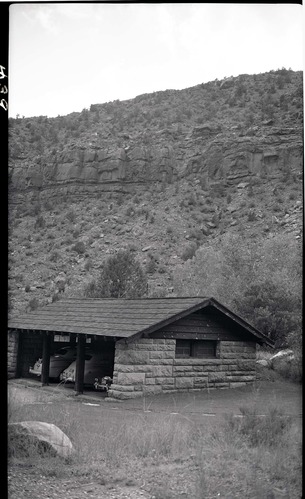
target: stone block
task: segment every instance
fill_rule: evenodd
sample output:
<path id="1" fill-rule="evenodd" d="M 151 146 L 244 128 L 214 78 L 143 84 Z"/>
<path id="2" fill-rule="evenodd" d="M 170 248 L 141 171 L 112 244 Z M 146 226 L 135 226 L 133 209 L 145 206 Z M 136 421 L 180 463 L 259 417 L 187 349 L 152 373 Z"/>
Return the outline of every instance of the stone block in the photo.
<path id="1" fill-rule="evenodd" d="M 184 389 L 193 388 L 194 384 L 194 378 L 192 377 L 183 377 L 179 378 L 176 378 L 175 381 L 175 387 L 178 389 Z"/>
<path id="2" fill-rule="evenodd" d="M 219 370 L 219 366 L 211 365 L 206 365 L 205 367 L 204 365 L 203 372 L 218 372 Z"/>
<path id="3" fill-rule="evenodd" d="M 237 376 L 239 375 L 234 376 L 230 375 L 229 377 L 228 375 L 226 379 L 231 382 L 250 382 L 255 381 L 256 377 L 255 375 L 253 376 Z"/>
<path id="4" fill-rule="evenodd" d="M 118 376 L 118 384 L 122 386 L 131 385 L 143 384 L 145 380 L 145 373 L 120 373 L 119 371 Z"/>
<path id="5" fill-rule="evenodd" d="M 255 368 L 255 361 L 254 359 L 252 360 L 241 360 L 237 362 L 238 369 L 241 370 L 247 370 L 245 371 L 254 370 Z"/>
<path id="6" fill-rule="evenodd" d="M 124 386 L 117 383 L 116 384 L 112 383 L 111 388 L 111 390 L 125 392 L 129 392 L 134 391 L 134 386 Z"/>
<path id="7" fill-rule="evenodd" d="M 150 359 L 149 362 L 150 364 L 155 366 L 156 365 L 168 365 L 172 366 L 173 364 L 173 359 Z"/>
<path id="8" fill-rule="evenodd" d="M 143 391 L 143 385 L 135 385 L 134 387 L 134 391 L 138 391 L 136 392 L 140 391 Z"/>
<path id="9" fill-rule="evenodd" d="M 143 391 L 135 392 L 125 392 L 119 391 L 109 390 L 109 396 L 119 400 L 124 400 L 133 399 L 142 396 Z"/>
<path id="10" fill-rule="evenodd" d="M 145 381 L 145 385 L 152 385 L 156 384 L 156 379 L 154 377 L 148 378 L 146 375 Z"/>
<path id="11" fill-rule="evenodd" d="M 213 383 L 222 382 L 226 381 L 227 377 L 225 373 L 221 372 L 216 372 L 214 373 L 209 373 L 208 379 L 209 381 L 209 383 Z"/>
<path id="12" fill-rule="evenodd" d="M 214 384 L 215 388 L 223 389 L 224 388 L 228 388 L 230 387 L 230 383 L 228 382 L 215 382 Z"/>
<path id="13" fill-rule="evenodd" d="M 162 393 L 162 386 L 160 385 L 145 385 L 143 388 L 143 392 L 141 392 L 145 395 L 153 395 Z"/>
<path id="14" fill-rule="evenodd" d="M 230 372 L 231 375 L 231 371 L 235 371 L 238 370 L 238 365 L 236 364 L 232 364 L 228 366 L 228 369 Z"/>
<path id="15" fill-rule="evenodd" d="M 134 343 L 137 345 L 151 345 L 155 343 L 154 339 L 150 338 L 142 338 L 136 342 Z"/>
<path id="16" fill-rule="evenodd" d="M 256 359 L 256 353 L 240 353 L 222 352 L 221 354 L 221 358 L 224 359 L 236 359 L 234 360 L 241 359 Z"/>
<path id="17" fill-rule="evenodd" d="M 172 359 L 173 357 L 173 356 L 172 352 L 164 351 L 151 351 L 149 355 L 150 359 Z"/>
<path id="18" fill-rule="evenodd" d="M 237 388 L 245 386 L 249 383 L 246 382 L 230 382 L 229 384 L 230 386 L 228 387 L 233 388 Z"/>
<path id="19" fill-rule="evenodd" d="M 156 346 L 152 344 L 150 345 L 145 345 L 139 344 L 138 347 L 139 350 L 151 351 L 155 351 L 156 350 Z"/>
<path id="20" fill-rule="evenodd" d="M 256 371 L 232 371 L 231 373 L 230 371 L 230 376 L 236 376 L 243 377 L 251 376 L 255 375 Z"/>
<path id="21" fill-rule="evenodd" d="M 165 366 L 158 365 L 160 366 L 153 366 L 153 368 L 151 372 L 151 375 L 155 377 L 172 377 L 173 375 L 173 373 L 172 366 L 163 365 Z"/>
<path id="22" fill-rule="evenodd" d="M 164 345 L 163 349 L 167 351 L 175 352 L 175 348 L 176 348 L 175 344 L 175 340 L 173 343 L 169 343 Z M 171 340 L 165 340 L 168 341 L 173 341 Z"/>
<path id="23" fill-rule="evenodd" d="M 216 358 L 218 359 L 212 358 L 214 359 L 206 359 L 192 358 L 182 359 L 178 358 L 180 359 L 174 359 L 174 365 L 182 365 L 180 366 L 189 365 L 194 365 L 201 366 L 212 365 L 216 366 L 221 364 L 223 360 Z"/>
<path id="24" fill-rule="evenodd" d="M 175 391 L 173 388 L 174 388 L 174 385 L 162 385 L 162 391 L 166 391 L 167 393 L 171 393 Z"/>
<path id="25" fill-rule="evenodd" d="M 159 385 L 164 385 L 168 384 L 169 385 L 173 385 L 174 383 L 174 378 L 166 377 L 165 378 L 161 377 L 157 377 L 156 379 L 155 377 L 155 383 Z"/>
<path id="26" fill-rule="evenodd" d="M 175 373 L 184 372 L 182 373 L 188 372 L 192 372 L 193 370 L 193 366 L 173 366 L 173 372 Z"/>
<path id="27" fill-rule="evenodd" d="M 126 364 L 145 364 L 149 362 L 149 353 L 145 351 L 131 350 L 127 350 L 129 351 L 122 352 L 118 355 L 119 354 L 116 354 L 115 359 L 115 363 Z"/>

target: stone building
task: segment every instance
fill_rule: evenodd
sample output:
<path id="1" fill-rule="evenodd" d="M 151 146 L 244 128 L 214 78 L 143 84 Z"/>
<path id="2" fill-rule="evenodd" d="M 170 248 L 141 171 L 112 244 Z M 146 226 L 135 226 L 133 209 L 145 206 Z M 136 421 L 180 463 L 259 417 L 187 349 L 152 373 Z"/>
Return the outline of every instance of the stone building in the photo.
<path id="1" fill-rule="evenodd" d="M 92 350 L 103 352 L 109 369 L 101 375 L 110 375 L 113 379 L 109 396 L 124 399 L 145 395 L 216 388 L 231 388 L 254 382 L 256 375 L 256 344 L 274 345 L 271 340 L 247 322 L 213 298 L 202 297 L 184 298 L 126 299 L 101 299 L 75 298 L 63 299 L 38 310 L 11 318 L 8 323 L 9 332 L 8 351 L 8 373 L 10 377 L 27 377 L 29 368 L 38 357 L 42 357 L 43 368 L 41 380 L 44 385 L 48 383 L 50 355 L 65 342 L 69 345 L 77 343 L 77 357 L 75 391 L 82 394 L 84 387 L 85 342 L 90 341 Z"/>

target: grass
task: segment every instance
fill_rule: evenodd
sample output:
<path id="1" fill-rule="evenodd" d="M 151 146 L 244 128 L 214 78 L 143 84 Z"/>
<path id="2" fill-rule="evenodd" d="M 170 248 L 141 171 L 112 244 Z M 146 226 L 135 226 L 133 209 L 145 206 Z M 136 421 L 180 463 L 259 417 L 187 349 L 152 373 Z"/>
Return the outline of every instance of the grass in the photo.
<path id="1" fill-rule="evenodd" d="M 301 438 L 299 424 L 285 414 L 279 405 L 272 400 L 263 417 L 258 411 L 256 403 L 257 393 L 253 392 L 251 402 L 241 406 L 239 418 L 232 414 L 215 419 L 209 418 L 200 424 L 187 417 L 182 417 L 166 412 L 141 411 L 129 414 L 118 406 L 113 418 L 104 417 L 103 409 L 92 409 L 78 403 L 66 404 L 59 400 L 55 389 L 48 402 L 28 405 L 9 398 L 9 422 L 34 419 L 55 424 L 69 436 L 76 450 L 75 455 L 65 462 L 53 457 L 38 460 L 36 453 L 26 461 L 45 476 L 53 476 L 59 479 L 73 476 L 76 480 L 83 476 L 90 480 L 103 480 L 107 484 L 111 480 L 123 481 L 127 485 L 146 483 L 146 489 L 157 499 L 173 499 L 178 497 L 177 490 L 185 490 L 189 499 L 204 499 L 220 497 L 235 498 L 261 498 L 282 497 L 301 498 Z M 13 466 L 17 458 L 10 461 Z"/>

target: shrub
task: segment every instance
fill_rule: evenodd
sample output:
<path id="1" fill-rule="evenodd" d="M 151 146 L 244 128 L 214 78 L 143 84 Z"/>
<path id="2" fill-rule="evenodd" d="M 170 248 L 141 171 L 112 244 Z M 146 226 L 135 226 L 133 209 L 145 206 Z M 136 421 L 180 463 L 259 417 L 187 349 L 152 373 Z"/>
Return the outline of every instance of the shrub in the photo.
<path id="1" fill-rule="evenodd" d="M 93 265 L 91 259 L 87 259 L 84 266 L 85 270 L 88 271 L 92 268 Z"/>
<path id="2" fill-rule="evenodd" d="M 157 267 L 157 258 L 151 253 L 149 253 L 148 256 L 148 261 L 146 265 L 146 273 L 150 273 L 151 274 L 155 272 Z"/>
<path id="3" fill-rule="evenodd" d="M 197 249 L 197 245 L 193 242 L 186 246 L 181 255 L 182 260 L 186 261 L 194 257 L 195 254 Z"/>
<path id="4" fill-rule="evenodd" d="M 252 210 L 250 210 L 248 214 L 248 221 L 255 221 L 256 219 L 256 215 L 254 211 Z"/>
<path id="5" fill-rule="evenodd" d="M 145 295 L 147 291 L 147 279 L 143 270 L 140 264 L 130 252 L 125 250 L 120 250 L 117 254 L 108 258 L 105 263 L 97 281 L 92 281 L 85 287 L 85 296 L 92 297 L 135 298 L 137 298 Z"/>
<path id="6" fill-rule="evenodd" d="M 75 239 L 80 235 L 80 231 L 77 227 L 76 230 L 75 228 L 72 234 Z"/>
<path id="7" fill-rule="evenodd" d="M 74 209 L 73 211 L 72 209 L 67 212 L 66 217 L 71 223 L 74 223 L 76 219 L 76 215 L 74 211 Z"/>
<path id="8" fill-rule="evenodd" d="M 28 283 L 25 287 L 25 292 L 29 292 L 30 290 L 31 289 L 29 284 Z"/>
<path id="9" fill-rule="evenodd" d="M 58 251 L 52 251 L 50 255 L 50 260 L 51 262 L 55 262 L 59 259 L 60 255 Z"/>
<path id="10" fill-rule="evenodd" d="M 72 250 L 78 253 L 79 254 L 84 254 L 86 250 L 85 245 L 83 241 L 79 241 L 74 245 L 72 246 Z"/>
<path id="11" fill-rule="evenodd" d="M 135 211 L 132 205 L 128 205 L 125 210 L 125 215 L 128 216 L 133 216 L 135 213 Z"/>
<path id="12" fill-rule="evenodd" d="M 45 219 L 44 220 L 43 216 L 39 216 L 38 218 L 37 216 L 34 226 L 35 229 L 40 228 L 44 228 L 46 224 Z"/>
<path id="13" fill-rule="evenodd" d="M 55 293 L 53 294 L 51 300 L 52 298 L 52 303 L 53 303 L 60 300 L 60 293 Z"/>
<path id="14" fill-rule="evenodd" d="M 44 209 L 47 211 L 51 211 L 53 207 L 50 201 L 49 200 L 45 200 L 47 201 L 44 201 Z"/>
<path id="15" fill-rule="evenodd" d="M 39 302 L 37 298 L 32 298 L 29 302 L 27 308 L 32 311 L 37 309 L 39 305 Z"/>
<path id="16" fill-rule="evenodd" d="M 195 228 L 190 231 L 190 237 L 193 239 L 200 241 L 202 238 L 203 234 L 201 230 L 199 229 L 195 229 Z"/>
<path id="17" fill-rule="evenodd" d="M 29 209 L 29 214 L 35 215 L 37 216 L 39 215 L 41 211 L 41 207 L 40 203 L 37 203 L 33 205 L 32 209 Z"/>

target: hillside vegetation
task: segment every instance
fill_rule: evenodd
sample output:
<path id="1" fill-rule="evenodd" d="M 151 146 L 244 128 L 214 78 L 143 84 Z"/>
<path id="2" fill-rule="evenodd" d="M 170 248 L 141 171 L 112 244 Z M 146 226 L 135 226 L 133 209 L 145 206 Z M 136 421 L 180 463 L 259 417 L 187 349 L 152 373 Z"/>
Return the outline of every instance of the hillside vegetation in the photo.
<path id="1" fill-rule="evenodd" d="M 9 119 L 9 314 L 31 310 L 65 296 L 85 296 L 97 280 L 109 257 L 123 250 L 131 252 L 147 276 L 147 296 L 211 295 L 243 316 L 277 341 L 278 346 L 293 341 L 299 342 L 301 327 L 303 125 L 303 102 L 302 73 L 284 69 L 263 74 L 238 76 L 201 84 L 184 90 L 169 90 L 141 95 L 132 100 L 95 104 L 81 112 L 55 118 L 39 117 Z"/>

